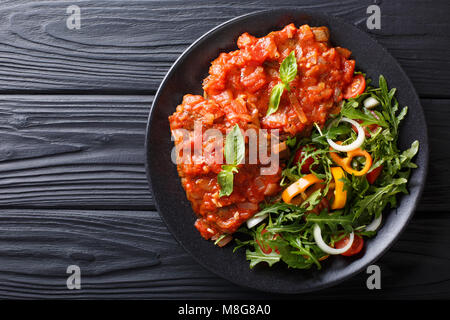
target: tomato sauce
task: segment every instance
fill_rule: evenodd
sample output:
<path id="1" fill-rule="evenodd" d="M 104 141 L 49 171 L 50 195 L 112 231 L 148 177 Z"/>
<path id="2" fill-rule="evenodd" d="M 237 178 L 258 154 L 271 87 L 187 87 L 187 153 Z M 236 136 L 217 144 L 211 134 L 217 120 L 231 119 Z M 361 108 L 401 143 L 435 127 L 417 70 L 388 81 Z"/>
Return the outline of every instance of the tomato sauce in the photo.
<path id="1" fill-rule="evenodd" d="M 211 128 L 219 130 L 225 135 L 237 123 L 242 130 L 253 129 L 278 129 L 283 137 L 308 134 L 314 122 L 322 126 L 330 113 L 338 112 L 338 106 L 346 90 L 353 80 L 355 61 L 349 59 L 351 52 L 343 48 L 330 46 L 328 29 L 324 27 L 312 28 L 307 25 L 296 27 L 292 23 L 279 31 L 272 32 L 265 37 L 257 38 L 246 33 L 242 34 L 237 41 L 238 50 L 221 54 L 212 62 L 208 77 L 203 80 L 204 96 L 187 94 L 173 115 L 169 117 L 171 130 L 175 138 L 175 145 L 181 149 L 177 154 L 177 158 L 186 160 L 177 162 L 177 168 L 188 199 L 198 217 L 195 226 L 204 238 L 213 240 L 224 234 L 230 234 L 236 231 L 242 223 L 259 211 L 259 205 L 266 197 L 277 195 L 280 191 L 281 168 L 274 175 L 260 175 L 261 163 L 238 165 L 239 172 L 234 175 L 234 189 L 230 196 L 219 197 L 220 188 L 217 181 L 217 175 L 221 170 L 221 164 L 215 161 L 215 152 L 224 152 L 213 148 L 213 142 L 207 139 L 202 142 L 203 154 L 199 155 L 182 148 L 194 144 L 195 136 L 194 131 L 195 121 L 201 123 L 201 132 Z M 280 82 L 279 69 L 281 63 L 293 50 L 295 53 L 298 71 L 296 77 L 290 84 L 290 91 L 285 90 L 281 98 L 278 110 L 266 117 L 271 92 L 273 87 Z M 179 129 L 187 130 L 189 134 L 188 139 L 184 139 Z"/>

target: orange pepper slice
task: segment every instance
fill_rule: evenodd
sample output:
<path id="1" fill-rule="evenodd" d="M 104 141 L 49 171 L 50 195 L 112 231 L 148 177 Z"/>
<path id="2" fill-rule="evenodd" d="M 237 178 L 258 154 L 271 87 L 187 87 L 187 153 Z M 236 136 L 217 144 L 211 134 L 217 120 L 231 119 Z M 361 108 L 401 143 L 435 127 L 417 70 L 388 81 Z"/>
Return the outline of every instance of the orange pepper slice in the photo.
<path id="1" fill-rule="evenodd" d="M 292 199 L 299 194 L 303 192 L 308 188 L 313 185 L 317 183 L 321 183 L 325 182 L 323 180 L 318 178 L 313 174 L 308 174 L 298 180 L 285 189 L 282 194 L 282 198 L 285 203 L 291 203 Z"/>
<path id="2" fill-rule="evenodd" d="M 318 261 L 322 261 L 327 259 L 329 256 L 330 255 L 324 255 L 326 256 L 322 256 L 322 257 L 318 259 Z M 304 255 L 302 256 L 306 259 L 309 259 L 310 257 L 306 255 Z"/>
<path id="3" fill-rule="evenodd" d="M 345 178 L 345 174 L 341 167 L 332 167 L 331 170 L 332 175 L 334 179 L 335 184 L 334 197 L 333 203 L 331 205 L 331 209 L 335 210 L 336 209 L 340 209 L 344 208 L 346 203 L 347 197 L 347 192 L 344 188 L 344 182 L 339 179 Z"/>
<path id="4" fill-rule="evenodd" d="M 329 256 L 330 255 L 326 255 L 318 259 L 320 261 L 326 260 Z"/>
<path id="5" fill-rule="evenodd" d="M 372 165 L 372 158 L 370 154 L 366 151 L 359 148 L 348 152 L 347 153 L 347 157 L 345 158 L 340 157 L 336 152 L 330 152 L 330 156 L 334 162 L 342 167 L 347 173 L 352 174 L 356 176 L 362 176 L 366 174 L 369 170 Z M 352 168 L 351 163 L 354 157 L 362 155 L 365 159 L 365 163 L 364 167 L 360 170 L 356 170 Z M 330 147 L 330 150 L 334 150 L 334 149 Z M 342 142 L 336 142 L 340 144 Z"/>

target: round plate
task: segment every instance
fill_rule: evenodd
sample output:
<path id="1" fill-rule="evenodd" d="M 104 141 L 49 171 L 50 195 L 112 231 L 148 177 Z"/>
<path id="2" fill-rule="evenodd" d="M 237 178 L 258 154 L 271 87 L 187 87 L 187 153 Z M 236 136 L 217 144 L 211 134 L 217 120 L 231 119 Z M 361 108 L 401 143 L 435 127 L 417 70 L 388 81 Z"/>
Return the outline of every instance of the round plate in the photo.
<path id="1" fill-rule="evenodd" d="M 335 17 L 290 8 L 271 10 L 253 13 L 235 18 L 213 29 L 201 37 L 186 50 L 174 64 L 164 79 L 155 97 L 148 121 L 146 141 L 146 163 L 147 175 L 151 184 L 157 209 L 169 230 L 182 246 L 187 251 L 202 265 L 212 272 L 239 285 L 266 291 L 280 293 L 298 293 L 316 290 L 336 284 L 359 272 L 377 260 L 395 241 L 413 214 L 423 188 L 426 175 L 428 159 L 428 148 L 427 129 L 423 111 L 416 93 L 409 79 L 394 58 L 379 44 L 363 31 Z M 327 26 L 330 30 L 332 44 L 347 48 L 353 52 L 352 56 L 356 61 L 356 70 L 364 72 L 377 83 L 380 74 L 384 74 L 390 88 L 394 87 L 398 89 L 397 97 L 401 106 L 409 106 L 409 112 L 402 126 L 399 144 L 402 149 L 406 148 L 415 140 L 420 140 L 420 151 L 415 161 L 420 167 L 412 172 L 408 187 L 410 194 L 400 196 L 398 208 L 385 215 L 384 223 L 376 237 L 367 241 L 364 252 L 352 258 L 338 256 L 325 260 L 322 270 L 300 270 L 288 269 L 283 263 L 279 263 L 271 268 L 264 264 L 257 265 L 254 269 L 250 269 L 243 250 L 232 253 L 234 245 L 230 244 L 224 248 L 219 248 L 209 241 L 204 240 L 194 226 L 196 218 L 187 199 L 176 170 L 176 166 L 171 160 L 171 152 L 174 145 L 171 137 L 168 118 L 182 101 L 183 95 L 188 93 L 202 94 L 202 80 L 207 76 L 210 64 L 221 52 L 228 52 L 237 49 L 236 43 L 238 36 L 245 32 L 260 37 L 279 29 L 290 23 L 294 23 L 297 27 L 306 23 L 312 26 Z"/>

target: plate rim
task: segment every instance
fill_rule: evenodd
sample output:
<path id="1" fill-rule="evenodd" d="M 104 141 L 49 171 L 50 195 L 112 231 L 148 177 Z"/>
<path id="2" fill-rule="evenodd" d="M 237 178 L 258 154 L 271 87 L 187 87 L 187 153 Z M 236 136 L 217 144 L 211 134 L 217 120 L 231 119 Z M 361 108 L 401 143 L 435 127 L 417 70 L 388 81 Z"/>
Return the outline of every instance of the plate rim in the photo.
<path id="1" fill-rule="evenodd" d="M 373 38 L 369 33 L 365 32 L 358 27 L 339 17 L 327 13 L 323 13 L 305 9 L 288 7 L 282 7 L 255 11 L 243 14 L 230 19 L 210 29 L 198 38 L 184 50 L 171 66 L 165 75 L 158 88 L 155 94 L 149 114 L 146 128 L 145 141 L 145 168 L 149 189 L 152 194 L 155 207 L 168 230 L 180 246 L 198 263 L 208 271 L 238 286 L 262 292 L 276 293 L 281 294 L 299 294 L 322 290 L 334 286 L 345 281 L 359 273 L 371 263 L 375 263 L 395 244 L 410 222 L 417 209 L 418 204 L 422 196 L 428 175 L 429 159 L 429 131 L 423 107 L 416 90 L 410 79 L 400 64 L 378 40 Z M 289 290 L 265 289 L 241 283 L 216 271 L 195 255 L 178 239 L 169 223 L 166 220 L 156 199 L 151 176 L 149 165 L 151 153 L 151 147 L 149 140 L 151 125 L 155 112 L 155 108 L 165 86 L 177 68 L 178 64 L 185 60 L 191 51 L 212 34 L 240 20 L 246 19 L 252 16 L 256 16 L 266 14 L 272 12 L 283 12 L 288 10 L 296 14 L 304 14 L 333 20 L 351 27 L 356 31 L 367 36 L 377 45 L 391 58 L 396 61 L 402 76 L 406 79 L 407 83 L 413 90 L 413 97 L 417 100 L 419 108 L 414 113 L 420 112 L 420 116 L 423 120 L 424 128 L 424 141 L 420 141 L 420 150 L 424 155 L 422 171 L 422 182 L 418 186 L 418 193 L 412 204 L 412 208 L 403 225 L 389 243 L 371 261 L 348 272 L 333 280 L 310 287 L 306 287 L 301 290 Z M 401 195 L 401 197 L 406 197 L 409 195 Z"/>

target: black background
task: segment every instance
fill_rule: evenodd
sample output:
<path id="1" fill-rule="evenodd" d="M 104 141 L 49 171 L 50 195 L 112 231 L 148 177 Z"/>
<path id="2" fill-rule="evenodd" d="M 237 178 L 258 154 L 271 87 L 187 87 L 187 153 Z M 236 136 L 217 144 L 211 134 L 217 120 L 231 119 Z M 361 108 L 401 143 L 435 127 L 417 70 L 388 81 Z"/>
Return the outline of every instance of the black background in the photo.
<path id="1" fill-rule="evenodd" d="M 201 299 L 287 298 L 282 295 L 271 295 L 238 287 L 206 271 L 181 249 L 169 233 L 156 212 L 147 184 L 144 167 L 144 134 L 149 109 L 155 92 L 166 71 L 184 49 L 209 29 L 235 16 L 266 8 L 288 6 L 327 13 L 341 17 L 372 35 L 398 60 L 412 81 L 420 97 L 428 122 L 431 153 L 428 179 L 418 210 L 403 235 L 390 251 L 378 261 L 382 272 L 382 290 L 367 290 L 366 285 L 367 274 L 362 273 L 336 287 L 295 298 L 450 298 L 450 216 L 450 181 L 450 133 L 448 127 L 450 116 L 450 56 L 449 21 L 450 5 L 448 1 L 412 1 L 408 0 L 378 1 L 382 13 L 381 30 L 366 30 L 366 9 L 373 1 L 272 0 L 260 1 L 48 1 L 11 0 L 0 2 L 0 298 L 116 298 Z M 66 267 L 73 264 L 79 265 L 82 271 L 81 290 L 68 290 L 66 286 Z M 81 30 L 66 29 L 66 7 L 76 3 L 81 9 Z"/>

